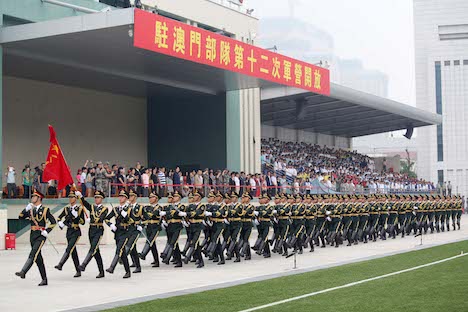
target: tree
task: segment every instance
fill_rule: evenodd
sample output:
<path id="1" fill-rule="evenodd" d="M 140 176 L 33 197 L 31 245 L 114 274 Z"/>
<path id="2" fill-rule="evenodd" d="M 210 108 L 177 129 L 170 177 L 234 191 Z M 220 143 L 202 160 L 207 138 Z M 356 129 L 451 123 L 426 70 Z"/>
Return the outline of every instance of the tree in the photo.
<path id="1" fill-rule="evenodd" d="M 407 155 L 406 159 L 402 160 L 401 161 L 401 171 L 399 171 L 403 174 L 405 174 L 410 178 L 417 178 L 417 174 L 413 171 L 414 161 L 411 161 L 410 154 L 407 148 L 406 151 L 405 149 Z"/>

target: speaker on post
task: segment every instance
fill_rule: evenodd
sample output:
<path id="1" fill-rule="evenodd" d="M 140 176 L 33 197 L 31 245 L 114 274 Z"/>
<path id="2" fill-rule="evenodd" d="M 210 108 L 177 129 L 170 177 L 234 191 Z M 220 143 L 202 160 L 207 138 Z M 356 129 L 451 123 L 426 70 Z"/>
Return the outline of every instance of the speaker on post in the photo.
<path id="1" fill-rule="evenodd" d="M 412 126 L 408 126 L 405 135 L 404 133 L 404 137 L 408 138 L 406 139 L 411 139 L 412 135 L 413 135 L 414 127 Z"/>

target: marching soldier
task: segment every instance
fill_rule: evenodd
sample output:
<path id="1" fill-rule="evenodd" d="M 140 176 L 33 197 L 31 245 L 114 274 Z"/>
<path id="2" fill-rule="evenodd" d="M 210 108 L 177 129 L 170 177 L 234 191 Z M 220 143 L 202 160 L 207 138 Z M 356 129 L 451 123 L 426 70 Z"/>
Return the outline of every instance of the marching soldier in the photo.
<path id="1" fill-rule="evenodd" d="M 268 237 L 269 230 L 271 223 L 271 218 L 273 215 L 273 208 L 269 204 L 271 199 L 268 193 L 264 193 L 259 199 L 260 206 L 257 209 L 257 219 L 259 224 L 257 226 L 258 238 L 255 244 L 252 248 L 258 255 L 262 255 L 266 258 L 272 257 L 269 246 Z"/>
<path id="2" fill-rule="evenodd" d="M 122 189 L 119 193 L 119 206 L 112 209 L 108 215 L 105 220 L 106 224 L 111 228 L 112 232 L 114 232 L 114 236 L 116 243 L 116 252 L 110 266 L 106 271 L 112 275 L 120 258 L 124 266 L 126 272 L 123 278 L 130 278 L 131 276 L 129 264 L 126 249 L 126 245 L 128 241 L 128 230 L 130 219 L 130 209 L 127 201 L 128 201 L 129 196 L 127 192 Z M 115 219 L 114 224 L 110 221 L 113 217 Z"/>
<path id="3" fill-rule="evenodd" d="M 192 239 L 192 232 L 190 229 L 190 224 L 184 222 L 183 225 L 186 229 L 186 233 L 187 237 L 185 245 L 181 253 L 185 258 L 188 251 L 190 247 L 190 243 Z M 189 193 L 188 198 L 187 213 L 188 213 L 193 210 L 195 210 L 196 206 L 194 203 L 194 198 L 193 193 Z"/>
<path id="4" fill-rule="evenodd" d="M 457 201 L 457 205 L 456 209 L 457 213 L 456 215 L 458 230 L 460 230 L 461 226 L 461 219 L 463 211 L 463 207 L 462 198 L 459 196 L 458 195 Z"/>
<path id="5" fill-rule="evenodd" d="M 203 223 L 206 209 L 206 205 L 201 202 L 203 196 L 199 192 L 195 191 L 193 195 L 193 208 L 188 211 L 187 216 L 189 220 L 190 225 L 189 230 L 191 233 L 191 238 L 189 242 L 189 248 L 186 255 L 184 261 L 187 265 L 193 255 L 197 262 L 197 268 L 201 268 L 204 267 L 204 262 L 202 254 L 202 248 L 200 244 L 200 236 L 203 229 Z"/>
<path id="6" fill-rule="evenodd" d="M 277 211 L 278 217 L 279 223 L 278 221 L 279 231 L 279 240 L 278 245 L 276 250 L 279 253 L 283 252 L 282 256 L 288 256 L 288 248 L 286 242 L 289 235 L 290 224 L 291 206 L 295 201 L 294 195 L 288 195 L 287 199 L 288 201 L 286 204 L 281 206 L 279 211 Z M 286 197 L 283 198 L 286 200 Z"/>
<path id="7" fill-rule="evenodd" d="M 41 250 L 46 240 L 48 235 L 56 225 L 56 221 L 49 208 L 42 205 L 43 194 L 35 190 L 31 196 L 31 201 L 19 215 L 19 219 L 29 219 L 31 227 L 30 236 L 31 251 L 26 262 L 21 270 L 14 274 L 24 279 L 27 273 L 34 263 L 36 263 L 40 273 L 42 281 L 38 286 L 45 286 L 48 284 L 47 277 Z M 47 222 L 50 222 L 49 226 L 47 226 Z"/>
<path id="8" fill-rule="evenodd" d="M 352 244 L 352 220 L 351 216 L 352 204 L 351 200 L 349 200 L 347 195 L 343 195 L 343 199 L 346 201 L 343 205 L 342 217 L 343 231 L 343 239 L 349 240 L 347 246 L 351 246 Z"/>
<path id="9" fill-rule="evenodd" d="M 231 215 L 232 201 L 231 197 L 229 193 L 225 193 L 224 197 L 225 211 L 225 217 L 223 220 L 225 225 L 224 227 L 223 238 L 223 242 L 221 246 L 221 253 L 224 253 L 224 250 L 227 249 L 230 244 L 231 240 L 231 236 L 232 228 L 230 222 Z"/>
<path id="10" fill-rule="evenodd" d="M 387 208 L 389 212 L 387 223 L 388 227 L 387 226 L 387 231 L 392 239 L 396 239 L 397 229 L 396 229 L 398 222 L 398 209 L 396 201 L 396 196 L 392 194 L 391 198 L 391 202 L 387 203 Z"/>
<path id="11" fill-rule="evenodd" d="M 143 212 L 144 220 L 143 222 L 146 226 L 147 240 L 143 249 L 138 255 L 140 259 L 145 260 L 148 253 L 151 250 L 153 257 L 152 267 L 159 267 L 159 259 L 158 252 L 156 244 L 156 240 L 161 230 L 161 218 L 165 216 L 166 212 L 162 211 L 161 207 L 158 203 L 160 196 L 152 191 L 149 195 L 149 204 L 143 208 Z"/>
<path id="12" fill-rule="evenodd" d="M 315 241 L 317 246 L 320 246 L 320 242 L 322 244 L 320 248 L 324 248 L 326 247 L 325 238 L 326 216 L 326 210 L 328 205 L 326 201 L 327 199 L 323 199 L 319 194 L 318 197 L 319 202 L 317 202 L 316 223 L 316 232 L 314 238 Z"/>
<path id="13" fill-rule="evenodd" d="M 223 203 L 223 195 L 219 192 L 214 196 L 215 201 L 212 202 L 213 196 L 213 191 L 208 196 L 208 201 L 211 206 L 209 209 L 210 210 L 206 215 L 211 218 L 211 220 L 213 223 L 210 240 L 210 243 L 207 250 L 207 255 L 214 260 L 212 261 L 218 263 L 218 265 L 225 265 L 224 253 L 222 249 L 222 245 L 221 241 L 223 232 L 226 226 L 225 221 L 227 217 L 227 213 L 226 204 Z"/>
<path id="14" fill-rule="evenodd" d="M 315 217 L 316 210 L 315 201 L 315 195 L 314 198 L 314 202 L 312 202 L 312 197 L 310 194 L 306 194 L 308 195 L 305 195 L 305 209 L 304 213 L 305 223 L 305 240 L 303 245 L 305 249 L 306 248 L 310 245 L 311 250 L 310 251 L 310 252 L 314 252 L 314 245 L 313 238 L 316 226 Z"/>
<path id="15" fill-rule="evenodd" d="M 304 234 L 305 228 L 305 222 L 304 218 L 305 212 L 305 206 L 302 202 L 302 196 L 297 193 L 295 200 L 295 205 L 293 206 L 291 220 L 292 218 L 291 237 L 288 245 L 290 248 L 294 248 L 295 253 L 297 249 L 299 254 L 303 254 L 303 240 L 302 238 Z"/>
<path id="16" fill-rule="evenodd" d="M 179 239 L 180 233 L 183 227 L 182 222 L 186 223 L 185 218 L 187 215 L 186 206 L 180 203 L 181 196 L 176 190 L 173 195 L 172 204 L 169 208 L 166 218 L 168 222 L 167 230 L 168 242 L 168 248 L 163 261 L 167 266 L 168 264 L 174 254 L 175 268 L 182 267 L 182 260 L 180 248 L 179 243 Z"/>
<path id="17" fill-rule="evenodd" d="M 87 255 L 82 263 L 79 267 L 80 271 L 84 272 L 87 266 L 93 257 L 96 261 L 98 267 L 99 273 L 95 278 L 104 278 L 104 270 L 102 258 L 100 253 L 99 244 L 104 233 L 103 223 L 107 216 L 108 209 L 101 204 L 104 198 L 104 194 L 100 191 L 95 191 L 94 198 L 95 204 L 91 204 L 87 202 L 80 192 L 76 191 L 75 193 L 89 212 L 89 218 L 86 219 L 90 225 L 88 233 L 90 244 L 90 248 Z"/>
<path id="18" fill-rule="evenodd" d="M 247 192 L 245 192 L 242 197 L 242 204 L 243 210 L 241 218 L 242 226 L 241 230 L 240 237 L 239 247 L 241 256 L 245 256 L 245 260 L 251 260 L 251 256 L 249 240 L 252 230 L 253 225 L 252 222 L 255 221 L 259 221 L 253 218 L 258 215 L 258 211 L 255 211 L 254 206 L 249 202 L 252 200 L 252 196 Z"/>
<path id="19" fill-rule="evenodd" d="M 237 256 L 234 262 L 240 262 L 240 244 L 239 239 L 240 233 L 242 226 L 241 219 L 243 212 L 242 204 L 237 202 L 238 198 L 237 193 L 233 192 L 231 195 L 231 204 L 229 217 L 230 235 L 230 241 L 227 254 L 227 260 L 231 260 L 233 255 Z"/>
<path id="20" fill-rule="evenodd" d="M 129 219 L 128 236 L 128 240 L 126 246 L 126 250 L 127 254 L 130 254 L 132 261 L 132 265 L 129 267 L 135 267 L 134 273 L 140 273 L 141 271 L 140 259 L 137 250 L 137 242 L 143 229 L 142 227 L 143 219 L 143 207 L 137 203 L 137 194 L 133 189 L 129 191 Z"/>
<path id="21" fill-rule="evenodd" d="M 67 247 L 64 254 L 59 262 L 55 267 L 57 270 L 61 271 L 65 263 L 71 254 L 75 268 L 76 272 L 74 276 L 75 278 L 81 276 L 80 264 L 78 254 L 76 249 L 76 245 L 81 237 L 81 232 L 80 225 L 84 225 L 85 221 L 84 210 L 82 206 L 77 204 L 77 196 L 74 191 L 70 191 L 69 196 L 69 204 L 62 211 L 58 217 L 58 224 L 61 230 L 67 225 L 67 231 L 66 235 L 67 241 Z"/>
<path id="22" fill-rule="evenodd" d="M 273 233 L 271 239 L 269 240 L 270 246 L 273 246 L 272 250 L 275 254 L 276 252 L 279 241 L 279 227 L 278 212 L 282 206 L 283 204 L 281 203 L 282 199 L 282 195 L 278 193 L 275 195 L 274 202 L 274 207 L 272 213 L 271 221 L 273 228 Z"/>

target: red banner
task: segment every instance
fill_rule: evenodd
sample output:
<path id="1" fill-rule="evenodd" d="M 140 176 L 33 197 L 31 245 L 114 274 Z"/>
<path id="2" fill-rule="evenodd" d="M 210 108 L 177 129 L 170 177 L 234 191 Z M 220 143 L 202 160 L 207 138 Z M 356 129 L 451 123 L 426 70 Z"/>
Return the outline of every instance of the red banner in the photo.
<path id="1" fill-rule="evenodd" d="M 73 184 L 73 179 L 69 168 L 64 157 L 56 136 L 55 130 L 49 124 L 50 140 L 50 146 L 43 174 L 43 180 L 46 181 L 54 180 L 58 181 L 58 190 L 62 190 L 68 185 Z"/>
<path id="2" fill-rule="evenodd" d="M 235 40 L 225 36 L 179 22 L 159 15 L 136 9 L 134 21 L 134 46 L 140 48 L 235 72 L 285 85 L 302 89 L 325 95 L 330 95 L 330 79 L 329 70 L 291 58 Z"/>

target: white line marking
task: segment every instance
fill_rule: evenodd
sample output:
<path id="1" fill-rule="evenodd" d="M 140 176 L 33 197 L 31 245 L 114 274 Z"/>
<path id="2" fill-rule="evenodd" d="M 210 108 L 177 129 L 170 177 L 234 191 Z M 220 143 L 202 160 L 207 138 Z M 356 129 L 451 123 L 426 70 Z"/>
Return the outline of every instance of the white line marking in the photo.
<path id="1" fill-rule="evenodd" d="M 258 310 L 290 302 L 329 292 L 341 289 L 350 287 L 368 282 L 385 278 L 404 273 L 416 270 L 438 264 L 445 262 L 462 257 L 468 255 L 468 253 L 463 253 L 463 252 L 459 255 L 447 258 L 437 261 L 398 271 L 375 277 L 355 282 L 350 283 L 340 286 L 334 287 L 319 291 L 279 301 L 260 306 L 254 307 L 249 309 L 238 311 L 241 312 L 249 312 Z"/>

